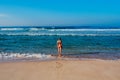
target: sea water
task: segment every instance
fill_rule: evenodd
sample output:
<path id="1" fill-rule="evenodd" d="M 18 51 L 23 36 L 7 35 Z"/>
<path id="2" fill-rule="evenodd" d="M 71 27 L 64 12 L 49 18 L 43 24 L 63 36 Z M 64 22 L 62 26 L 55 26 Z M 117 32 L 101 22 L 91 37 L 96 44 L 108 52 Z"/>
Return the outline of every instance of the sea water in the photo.
<path id="1" fill-rule="evenodd" d="M 50 57 L 49 55 L 54 54 L 52 55 L 57 54 L 57 47 L 56 42 L 58 38 L 60 38 L 62 39 L 63 47 L 62 54 L 68 56 L 76 56 L 90 58 L 88 57 L 96 58 L 100 57 L 102 58 L 119 59 L 120 57 L 120 28 L 111 28 L 89 27 L 74 27 L 76 26 L 70 27 L 38 27 L 40 26 L 34 27 L 28 27 L 24 26 L 20 27 L 15 26 L 17 27 L 0 27 L 0 60 L 17 59 L 22 57 L 23 58 L 31 58 L 46 59 Z"/>

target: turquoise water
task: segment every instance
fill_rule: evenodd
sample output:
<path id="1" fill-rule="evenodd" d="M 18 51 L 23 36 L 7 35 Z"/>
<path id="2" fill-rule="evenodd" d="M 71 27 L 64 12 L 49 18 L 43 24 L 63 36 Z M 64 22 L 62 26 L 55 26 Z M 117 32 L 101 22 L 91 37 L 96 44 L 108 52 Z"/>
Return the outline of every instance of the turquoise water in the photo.
<path id="1" fill-rule="evenodd" d="M 63 46 L 63 52 L 61 52 L 65 55 L 69 55 L 76 56 L 74 55 L 81 56 L 81 55 L 83 56 L 87 54 L 87 56 L 95 55 L 104 57 L 109 55 L 116 58 L 120 58 L 120 29 L 102 29 L 96 28 L 98 29 L 86 28 L 74 28 L 76 29 L 64 27 L 60 28 L 51 27 L 49 28 L 41 28 L 35 27 L 37 28 L 32 27 L 28 28 L 21 27 L 17 28 L 2 28 L 4 27 L 0 28 L 0 51 L 1 57 L 7 56 L 11 56 L 11 54 L 39 54 L 39 56 L 42 54 L 46 55 L 53 54 L 57 54 L 56 42 L 58 38 L 62 38 Z"/>

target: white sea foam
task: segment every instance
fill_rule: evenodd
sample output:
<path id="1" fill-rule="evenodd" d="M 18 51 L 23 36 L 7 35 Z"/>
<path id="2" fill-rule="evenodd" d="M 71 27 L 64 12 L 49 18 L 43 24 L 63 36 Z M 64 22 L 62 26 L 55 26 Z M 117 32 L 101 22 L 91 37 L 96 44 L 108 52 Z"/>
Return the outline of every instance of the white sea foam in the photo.
<path id="1" fill-rule="evenodd" d="M 30 28 L 30 31 L 36 31 L 40 29 L 37 28 Z"/>
<path id="2" fill-rule="evenodd" d="M 48 29 L 42 28 L 27 28 L 31 31 L 37 31 L 46 30 Z"/>
<path id="3" fill-rule="evenodd" d="M 0 35 L 4 35 L 15 36 L 120 36 L 120 34 L 94 34 L 96 33 L 92 34 L 88 34 L 87 33 L 85 34 L 70 33 L 19 33 L 13 34 L 15 33 L 11 33 L 7 34 L 0 34 Z"/>
<path id="4" fill-rule="evenodd" d="M 52 29 L 38 28 L 0 28 L 0 30 L 2 30 L 0 33 L 0 35 L 20 35 L 35 36 L 42 36 L 40 35 L 45 36 L 43 35 L 48 36 L 52 36 L 56 35 L 60 36 L 58 35 L 67 36 L 120 36 L 120 29 Z M 14 30 L 20 30 L 22 31 L 18 31 L 18 32 Z"/>
<path id="5" fill-rule="evenodd" d="M 49 31 L 120 31 L 120 29 L 49 29 Z"/>
<path id="6" fill-rule="evenodd" d="M 0 30 L 3 31 L 12 31 L 19 30 L 23 30 L 23 28 L 1 28 Z"/>
<path id="7" fill-rule="evenodd" d="M 36 31 L 41 30 L 39 31 L 43 30 L 52 31 L 50 32 L 59 31 L 120 31 L 120 29 L 53 29 L 39 28 L 0 28 L 0 30 L 4 31 L 4 30 L 8 31 L 6 30 L 10 31 L 15 30 L 26 30 L 27 29 L 31 31 Z"/>
<path id="8" fill-rule="evenodd" d="M 17 53 L 0 53 L 0 60 L 13 60 L 17 59 L 15 60 L 20 59 L 36 59 L 43 60 L 52 59 L 54 58 L 50 55 L 40 54 L 32 53 L 34 54 L 26 53 L 21 53 L 23 54 Z"/>

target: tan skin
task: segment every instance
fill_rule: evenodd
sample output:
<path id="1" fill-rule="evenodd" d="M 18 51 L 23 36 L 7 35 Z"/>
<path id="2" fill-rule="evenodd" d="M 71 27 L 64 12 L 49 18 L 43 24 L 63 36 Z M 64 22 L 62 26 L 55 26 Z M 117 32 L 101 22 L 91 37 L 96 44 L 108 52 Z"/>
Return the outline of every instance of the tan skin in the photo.
<path id="1" fill-rule="evenodd" d="M 58 41 L 57 39 L 57 43 L 58 53 L 58 57 L 61 57 L 62 55 L 62 42 L 60 38 Z"/>

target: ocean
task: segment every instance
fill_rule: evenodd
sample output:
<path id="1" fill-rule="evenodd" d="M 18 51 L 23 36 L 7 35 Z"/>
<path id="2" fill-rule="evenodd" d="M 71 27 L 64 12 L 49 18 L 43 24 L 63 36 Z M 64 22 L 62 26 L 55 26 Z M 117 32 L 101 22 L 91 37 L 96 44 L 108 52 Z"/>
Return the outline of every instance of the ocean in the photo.
<path id="1" fill-rule="evenodd" d="M 82 58 L 91 58 L 110 59 L 120 59 L 120 28 L 112 27 L 88 27 L 77 27 L 73 26 L 69 27 L 50 27 L 52 26 L 45 27 L 41 27 L 37 26 L 29 27 L 23 26 L 21 27 L 0 27 L 0 61 L 13 60 L 19 60 L 23 59 L 27 60 L 32 59 L 39 59 L 41 60 L 46 59 L 44 60 L 49 59 L 50 56 L 48 55 L 57 55 L 57 49 L 56 42 L 58 38 L 61 38 L 63 43 L 63 47 L 62 54 L 66 56 L 72 56 Z"/>

